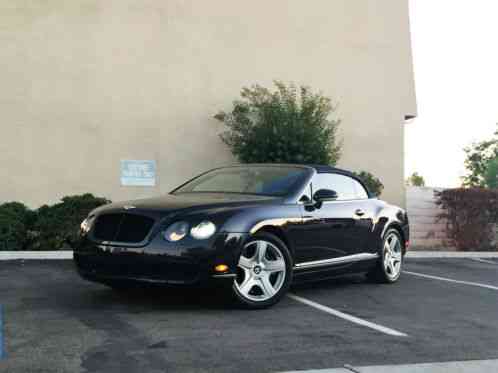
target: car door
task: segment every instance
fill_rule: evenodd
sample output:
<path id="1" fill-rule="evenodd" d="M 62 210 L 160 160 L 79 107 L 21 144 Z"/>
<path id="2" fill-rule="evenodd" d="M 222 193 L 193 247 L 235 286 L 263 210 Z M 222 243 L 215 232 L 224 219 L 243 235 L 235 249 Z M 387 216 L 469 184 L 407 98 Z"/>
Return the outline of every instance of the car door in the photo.
<path id="1" fill-rule="evenodd" d="M 362 221 L 367 212 L 363 210 L 365 200 L 359 200 L 354 178 L 345 175 L 333 173 L 318 173 L 312 179 L 307 192 L 310 198 L 315 192 L 321 189 L 335 190 L 337 197 L 334 201 L 327 201 L 320 204 L 312 203 L 303 203 L 302 208 L 303 222 L 299 228 L 300 234 L 296 238 L 296 263 L 299 264 L 331 259 L 336 259 L 356 254 L 362 251 L 365 245 L 367 225 Z"/>
<path id="2" fill-rule="evenodd" d="M 373 239 L 373 231 L 374 217 L 377 213 L 376 202 L 376 198 L 369 198 L 369 194 L 363 185 L 358 180 L 351 178 L 352 182 L 355 189 L 356 195 L 354 217 L 355 215 L 356 223 L 355 231 L 357 234 L 356 249 L 358 253 L 376 253 L 377 248 Z"/>

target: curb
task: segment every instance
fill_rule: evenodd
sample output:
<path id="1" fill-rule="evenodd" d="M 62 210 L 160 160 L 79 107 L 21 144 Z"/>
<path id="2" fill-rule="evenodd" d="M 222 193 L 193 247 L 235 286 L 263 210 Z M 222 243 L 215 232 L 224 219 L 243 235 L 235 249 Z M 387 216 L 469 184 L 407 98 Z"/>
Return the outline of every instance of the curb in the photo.
<path id="1" fill-rule="evenodd" d="M 498 251 L 486 251 L 466 252 L 444 251 L 408 251 L 405 258 L 498 258 Z"/>
<path id="2" fill-rule="evenodd" d="M 443 362 L 414 364 L 367 366 L 353 366 L 346 364 L 343 368 L 311 370 L 291 371 L 287 371 L 282 373 L 349 373 L 353 372 L 362 373 L 445 373 L 449 372 L 462 373 L 477 373 L 497 371 L 498 365 L 498 360 L 471 360 L 467 361 L 457 361 Z"/>
<path id="3" fill-rule="evenodd" d="M 68 260 L 73 259 L 73 251 L 69 250 L 64 250 L 62 251 L 0 251 L 0 260 Z M 433 258 L 498 258 L 498 251 L 486 252 L 465 252 L 443 251 L 408 251 L 406 255 L 406 259 Z"/>
<path id="4" fill-rule="evenodd" d="M 0 260 L 62 260 L 73 259 L 73 251 L 69 250 L 65 250 L 63 251 L 0 251 Z"/>

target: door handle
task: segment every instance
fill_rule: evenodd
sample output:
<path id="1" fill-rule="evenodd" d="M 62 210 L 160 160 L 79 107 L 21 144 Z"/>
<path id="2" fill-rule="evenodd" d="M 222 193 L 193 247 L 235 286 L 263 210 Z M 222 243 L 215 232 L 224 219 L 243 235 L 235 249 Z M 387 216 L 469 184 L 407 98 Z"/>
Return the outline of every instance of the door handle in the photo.
<path id="1" fill-rule="evenodd" d="M 363 216 L 365 213 L 362 209 L 358 209 L 355 211 L 355 215 L 359 216 Z"/>

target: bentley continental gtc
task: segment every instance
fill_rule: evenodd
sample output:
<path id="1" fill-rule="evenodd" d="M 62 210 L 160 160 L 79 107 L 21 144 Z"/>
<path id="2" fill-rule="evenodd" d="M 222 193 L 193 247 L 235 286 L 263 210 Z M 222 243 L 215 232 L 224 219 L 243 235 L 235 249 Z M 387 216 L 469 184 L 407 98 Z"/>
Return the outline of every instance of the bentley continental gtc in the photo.
<path id="1" fill-rule="evenodd" d="M 238 303 L 249 308 L 263 308 L 273 305 L 283 297 L 292 283 L 325 279 L 351 273 L 366 273 L 369 279 L 392 284 L 398 280 L 409 241 L 408 219 L 404 210 L 377 199 L 353 173 L 327 166 L 275 164 L 250 164 L 215 169 L 202 174 L 178 187 L 167 195 L 155 198 L 108 204 L 96 209 L 81 223 L 80 240 L 74 252 L 74 259 L 78 272 L 83 278 L 120 289 L 137 284 L 149 284 L 171 286 L 197 286 L 207 284 L 226 288 Z"/>

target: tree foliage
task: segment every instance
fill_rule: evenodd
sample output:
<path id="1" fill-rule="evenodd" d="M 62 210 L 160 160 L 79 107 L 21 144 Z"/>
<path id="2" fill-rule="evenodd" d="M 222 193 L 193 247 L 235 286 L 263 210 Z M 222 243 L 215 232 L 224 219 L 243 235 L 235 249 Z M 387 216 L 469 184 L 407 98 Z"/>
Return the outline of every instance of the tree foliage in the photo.
<path id="1" fill-rule="evenodd" d="M 35 213 L 31 211 L 23 204 L 19 202 L 8 202 L 0 205 L 0 250 L 22 250 L 26 248 L 29 242 L 30 233 L 30 229 L 35 219 Z"/>
<path id="2" fill-rule="evenodd" d="M 243 163 L 312 163 L 330 165 L 335 165 L 341 155 L 341 143 L 336 136 L 340 120 L 336 118 L 332 118 L 335 108 L 330 99 L 319 93 L 313 93 L 309 87 L 303 86 L 298 88 L 293 84 L 285 84 L 278 81 L 274 81 L 276 89 L 272 91 L 256 84 L 250 88 L 243 88 L 241 92 L 241 99 L 234 101 L 231 112 L 220 111 L 215 117 L 229 128 L 221 135 L 222 141 L 228 146 L 233 154 Z"/>
<path id="3" fill-rule="evenodd" d="M 497 158 L 490 160 L 487 165 L 486 170 L 484 177 L 485 185 L 489 188 L 498 188 L 498 158 Z"/>
<path id="4" fill-rule="evenodd" d="M 426 186 L 424 177 L 420 175 L 416 172 L 415 171 L 412 175 L 407 178 L 406 183 L 408 185 L 421 187 Z"/>
<path id="5" fill-rule="evenodd" d="M 465 153 L 466 153 L 465 166 L 468 172 L 466 176 L 463 179 L 463 185 L 469 187 L 479 187 L 496 188 L 496 184 L 498 156 L 498 123 L 497 125 L 497 129 L 492 139 L 472 144 L 472 145 L 464 149 Z"/>
<path id="6" fill-rule="evenodd" d="M 371 194 L 375 195 L 376 197 L 380 196 L 384 188 L 384 186 L 380 179 L 375 176 L 371 173 L 366 171 L 362 171 L 354 174 L 362 180 L 367 187 Z"/>

